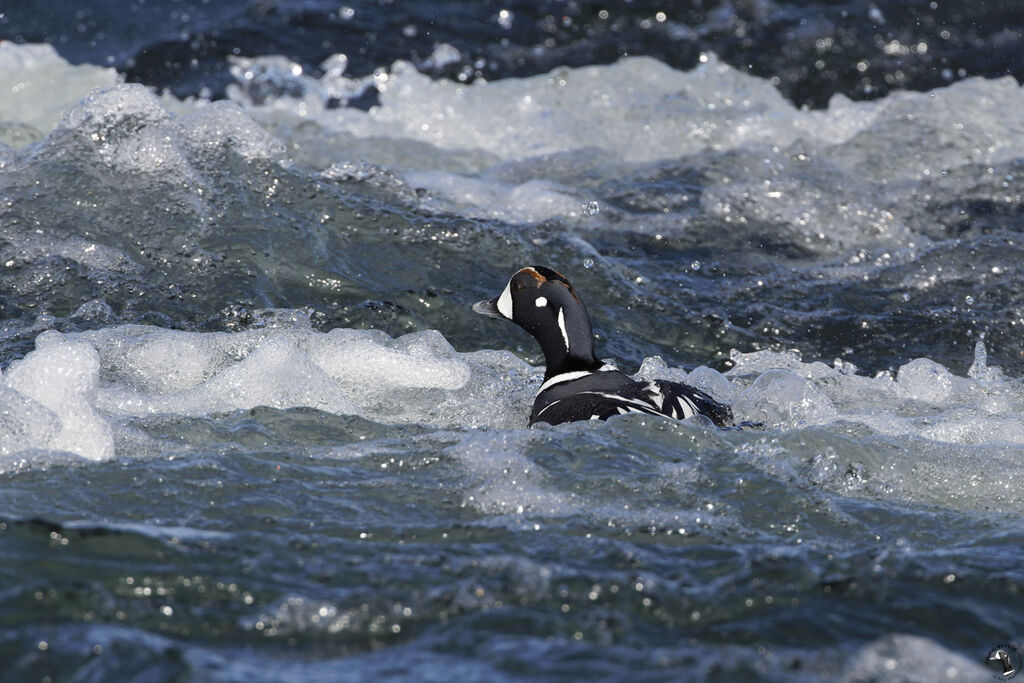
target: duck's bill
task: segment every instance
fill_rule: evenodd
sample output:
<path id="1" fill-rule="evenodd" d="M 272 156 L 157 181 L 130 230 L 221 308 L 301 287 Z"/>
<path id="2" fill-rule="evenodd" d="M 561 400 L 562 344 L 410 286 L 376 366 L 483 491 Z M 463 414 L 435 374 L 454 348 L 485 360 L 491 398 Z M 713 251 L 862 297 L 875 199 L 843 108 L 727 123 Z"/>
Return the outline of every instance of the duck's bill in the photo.
<path id="1" fill-rule="evenodd" d="M 497 308 L 498 297 L 495 298 L 478 302 L 472 306 L 472 310 L 476 313 L 497 318 L 504 318 Z"/>

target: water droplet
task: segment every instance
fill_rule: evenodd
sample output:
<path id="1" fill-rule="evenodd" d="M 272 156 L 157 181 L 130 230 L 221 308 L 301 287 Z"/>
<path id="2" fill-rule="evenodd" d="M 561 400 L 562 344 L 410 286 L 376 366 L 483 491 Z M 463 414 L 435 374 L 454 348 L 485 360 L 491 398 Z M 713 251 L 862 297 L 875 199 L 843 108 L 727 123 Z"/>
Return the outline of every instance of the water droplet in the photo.
<path id="1" fill-rule="evenodd" d="M 597 201 L 590 201 L 583 206 L 583 211 L 585 215 L 590 216 L 594 216 L 598 214 L 600 210 L 599 205 Z"/>
<path id="2" fill-rule="evenodd" d="M 965 302 L 967 306 L 972 306 L 975 302 L 974 296 L 968 295 L 965 298 Z"/>
<path id="3" fill-rule="evenodd" d="M 699 271 L 701 269 L 702 265 L 700 261 L 698 260 L 694 260 L 691 264 L 691 270 L 695 271 Z"/>
<path id="4" fill-rule="evenodd" d="M 583 260 L 583 264 L 584 268 L 589 269 L 593 266 L 594 262 L 593 259 L 588 257 Z"/>

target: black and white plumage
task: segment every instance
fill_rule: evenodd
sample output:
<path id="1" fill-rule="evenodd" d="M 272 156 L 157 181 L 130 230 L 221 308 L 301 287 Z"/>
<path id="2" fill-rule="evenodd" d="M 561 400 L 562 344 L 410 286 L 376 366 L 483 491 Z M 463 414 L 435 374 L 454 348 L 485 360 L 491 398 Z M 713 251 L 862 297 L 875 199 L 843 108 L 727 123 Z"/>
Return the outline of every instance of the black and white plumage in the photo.
<path id="1" fill-rule="evenodd" d="M 590 319 L 583 302 L 565 277 L 547 267 L 535 266 L 521 269 L 514 274 L 501 294 L 490 300 L 479 302 L 472 307 L 475 312 L 512 321 L 534 336 L 545 354 L 546 372 L 530 417 L 530 426 L 540 421 L 551 424 L 592 419 L 606 419 L 614 415 L 637 412 L 685 419 L 698 413 L 707 416 L 718 426 L 730 426 L 733 420 L 730 406 L 717 402 L 704 392 L 684 384 L 664 380 L 638 381 L 596 358 Z"/>

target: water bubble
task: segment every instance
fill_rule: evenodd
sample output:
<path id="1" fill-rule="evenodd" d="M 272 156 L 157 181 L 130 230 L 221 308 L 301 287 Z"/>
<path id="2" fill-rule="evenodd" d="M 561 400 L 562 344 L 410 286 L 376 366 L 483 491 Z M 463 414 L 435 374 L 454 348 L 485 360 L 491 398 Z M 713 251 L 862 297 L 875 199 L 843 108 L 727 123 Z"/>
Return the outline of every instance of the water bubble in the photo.
<path id="1" fill-rule="evenodd" d="M 967 295 L 965 298 L 965 302 L 967 306 L 971 306 L 975 303 L 975 299 L 972 295 Z"/>
<path id="2" fill-rule="evenodd" d="M 700 261 L 699 260 L 695 260 L 690 264 L 691 266 L 691 270 L 695 271 L 699 271 L 701 269 L 702 265 Z"/>
<path id="3" fill-rule="evenodd" d="M 584 204 L 583 209 L 584 214 L 588 216 L 594 216 L 598 214 L 600 210 L 599 205 L 597 201 L 591 201 Z"/>
<path id="4" fill-rule="evenodd" d="M 498 13 L 496 19 L 500 27 L 507 30 L 511 28 L 513 22 L 514 16 L 512 12 L 506 9 L 501 9 Z"/>
<path id="5" fill-rule="evenodd" d="M 594 263 L 593 259 L 588 257 L 583 260 L 583 264 L 584 268 L 589 269 L 594 265 Z"/>

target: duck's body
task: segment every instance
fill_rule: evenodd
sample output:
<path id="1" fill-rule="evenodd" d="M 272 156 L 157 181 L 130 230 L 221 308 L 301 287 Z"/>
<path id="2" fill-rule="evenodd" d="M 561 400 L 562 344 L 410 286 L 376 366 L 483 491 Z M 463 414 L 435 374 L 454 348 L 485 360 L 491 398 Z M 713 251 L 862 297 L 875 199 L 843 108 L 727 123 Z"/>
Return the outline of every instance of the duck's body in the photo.
<path id="1" fill-rule="evenodd" d="M 585 419 L 606 419 L 614 415 L 636 412 L 666 416 L 676 419 L 685 419 L 696 414 L 705 415 L 721 427 L 732 423 L 730 407 L 716 402 L 704 392 L 689 386 L 665 380 L 637 381 L 611 366 L 605 366 L 599 370 L 559 380 L 559 376 L 554 377 L 543 385 L 536 398 L 530 420 L 531 425 L 537 422 L 554 424 Z"/>
<path id="2" fill-rule="evenodd" d="M 536 338 L 546 357 L 546 375 L 531 412 L 530 425 L 540 422 L 552 424 L 582 420 L 605 419 L 614 415 L 637 412 L 684 419 L 701 413 L 720 426 L 732 425 L 732 415 L 729 406 L 717 402 L 704 392 L 684 384 L 664 380 L 638 381 L 595 358 L 591 324 L 585 307 L 567 279 L 551 269 L 538 266 L 520 269 L 497 298 L 477 303 L 473 308 L 476 312 L 513 321 Z"/>

